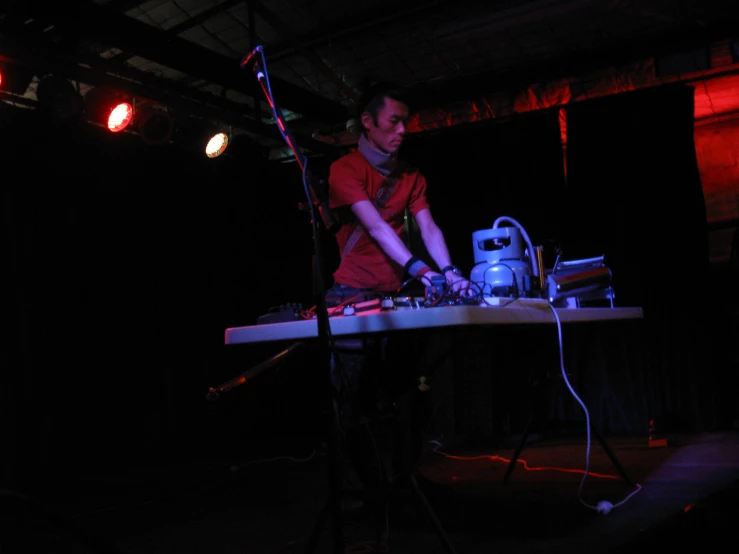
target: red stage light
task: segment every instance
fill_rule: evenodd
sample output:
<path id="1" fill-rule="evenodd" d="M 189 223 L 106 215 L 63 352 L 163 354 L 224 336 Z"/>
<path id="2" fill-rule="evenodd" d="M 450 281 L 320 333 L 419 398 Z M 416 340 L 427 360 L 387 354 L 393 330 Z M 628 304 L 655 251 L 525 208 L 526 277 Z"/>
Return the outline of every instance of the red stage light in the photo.
<path id="1" fill-rule="evenodd" d="M 86 94 L 84 99 L 88 118 L 92 123 L 103 126 L 112 132 L 119 132 L 123 130 L 130 124 L 133 119 L 134 112 L 133 103 L 126 98 L 113 92 L 97 88 L 93 88 Z"/>
<path id="2" fill-rule="evenodd" d="M 111 111 L 107 121 L 107 128 L 112 132 L 118 132 L 126 128 L 133 118 L 133 106 L 126 102 L 122 102 L 115 105 Z"/>

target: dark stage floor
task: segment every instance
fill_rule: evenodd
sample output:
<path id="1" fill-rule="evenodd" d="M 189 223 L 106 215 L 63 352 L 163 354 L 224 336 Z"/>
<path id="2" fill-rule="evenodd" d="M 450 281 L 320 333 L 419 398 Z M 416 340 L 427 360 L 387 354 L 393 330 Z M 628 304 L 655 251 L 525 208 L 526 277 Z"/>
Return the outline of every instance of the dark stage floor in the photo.
<path id="1" fill-rule="evenodd" d="M 431 442 L 419 468 L 417 480 L 422 496 L 400 486 L 392 496 L 382 526 L 361 509 L 345 512 L 342 527 L 346 553 L 375 552 L 380 534 L 380 551 L 420 553 L 451 552 L 466 554 L 502 552 L 636 552 L 718 548 L 733 542 L 739 520 L 739 434 L 728 432 L 671 436 L 668 447 L 650 448 L 645 438 L 613 438 L 608 441 L 629 478 L 643 487 L 639 490 L 624 480 L 597 441 L 592 442 L 589 473 L 580 491 L 587 450 L 585 441 L 571 438 L 531 443 L 526 447 L 507 484 L 502 481 L 512 450 L 464 449 Z M 303 451 L 286 441 L 256 449 L 253 457 L 228 463 L 190 462 L 166 467 L 92 472 L 84 478 L 64 479 L 21 497 L 11 490 L 3 494 L 1 553 L 43 553 L 200 554 L 289 554 L 308 551 L 308 541 L 328 494 L 325 453 Z M 326 518 L 315 553 L 335 553 L 330 518 Z M 601 515 L 591 508 L 604 499 L 615 506 L 608 515 Z M 432 524 L 433 516 L 440 522 L 443 533 Z M 432 512 L 424 510 L 421 498 L 425 498 Z"/>

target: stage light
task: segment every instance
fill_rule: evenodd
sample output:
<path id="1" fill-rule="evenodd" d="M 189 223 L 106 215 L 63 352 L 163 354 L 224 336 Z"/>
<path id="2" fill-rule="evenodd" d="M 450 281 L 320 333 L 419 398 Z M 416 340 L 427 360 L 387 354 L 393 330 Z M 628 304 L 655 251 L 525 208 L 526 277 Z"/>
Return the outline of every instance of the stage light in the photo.
<path id="1" fill-rule="evenodd" d="M 103 126 L 113 133 L 123 131 L 131 122 L 134 114 L 133 102 L 127 98 L 114 92 L 97 88 L 93 88 L 84 97 L 88 118 L 92 123 Z"/>
<path id="2" fill-rule="evenodd" d="M 83 105 L 82 98 L 72 82 L 63 77 L 56 75 L 50 75 L 43 78 L 39 83 L 36 93 L 39 111 L 55 119 L 69 119 L 76 115 L 81 114 Z"/>
<path id="3" fill-rule="evenodd" d="M 166 109 L 150 105 L 148 106 L 137 106 L 136 115 L 136 124 L 139 135 L 146 144 L 153 145 L 160 145 L 168 143 L 172 136 L 175 124 L 174 119 Z"/>
<path id="4" fill-rule="evenodd" d="M 210 158 L 214 158 L 221 155 L 224 152 L 228 145 L 229 139 L 228 135 L 224 132 L 218 132 L 210 137 L 206 145 L 205 150 L 206 156 Z"/>
<path id="5" fill-rule="evenodd" d="M 133 106 L 125 101 L 116 105 L 112 110 L 108 120 L 107 127 L 112 132 L 118 132 L 124 129 L 130 122 L 133 117 Z"/>
<path id="6" fill-rule="evenodd" d="M 200 119 L 192 117 L 183 117 L 177 119 L 177 123 L 174 136 L 174 139 L 179 145 L 197 152 L 201 155 L 204 153 L 209 158 L 214 158 L 220 156 L 226 149 L 230 141 L 230 133 L 224 131 L 222 127 L 210 121 Z"/>

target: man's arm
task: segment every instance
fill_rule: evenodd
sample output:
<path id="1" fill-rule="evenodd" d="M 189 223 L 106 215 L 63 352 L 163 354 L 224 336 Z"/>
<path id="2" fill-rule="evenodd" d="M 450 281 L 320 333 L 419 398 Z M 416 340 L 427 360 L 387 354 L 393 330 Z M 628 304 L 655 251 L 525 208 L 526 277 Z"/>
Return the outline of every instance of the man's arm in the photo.
<path id="1" fill-rule="evenodd" d="M 442 232 L 434 220 L 429 209 L 424 209 L 416 214 L 415 218 L 419 228 L 423 242 L 429 254 L 437 264 L 441 268 L 451 265 L 450 255 Z"/>
<path id="2" fill-rule="evenodd" d="M 401 239 L 388 223 L 384 221 L 371 201 L 366 200 L 356 202 L 352 206 L 352 210 L 369 235 L 374 239 L 385 253 L 399 265 L 403 266 L 411 259 L 412 254 L 408 249 Z"/>
<path id="3" fill-rule="evenodd" d="M 352 204 L 352 210 L 369 235 L 377 242 L 380 247 L 390 258 L 403 267 L 411 274 L 426 284 L 430 284 L 432 276 L 441 275 L 430 270 L 426 263 L 416 259 L 398 235 L 387 222 L 383 220 L 373 203 L 368 200 L 362 200 Z"/>
<path id="4" fill-rule="evenodd" d="M 419 228 L 423 242 L 429 254 L 441 269 L 452 265 L 451 259 L 445 239 L 441 230 L 434 220 L 429 209 L 423 209 L 416 214 L 415 218 Z M 457 292 L 469 289 L 469 281 L 450 270 L 443 276 L 451 286 L 453 290 Z"/>

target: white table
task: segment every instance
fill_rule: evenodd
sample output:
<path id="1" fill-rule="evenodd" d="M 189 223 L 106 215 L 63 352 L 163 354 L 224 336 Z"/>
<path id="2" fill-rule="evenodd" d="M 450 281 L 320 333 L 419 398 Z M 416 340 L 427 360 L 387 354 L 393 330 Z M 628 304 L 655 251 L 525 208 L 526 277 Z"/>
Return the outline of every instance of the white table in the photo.
<path id="1" fill-rule="evenodd" d="M 359 336 L 384 332 L 431 328 L 474 326 L 544 324 L 555 323 L 554 308 L 561 323 L 592 322 L 643 318 L 643 310 L 639 307 L 618 307 L 552 308 L 545 300 L 520 298 L 498 306 L 474 306 L 462 305 L 416 308 L 401 308 L 386 310 L 375 309 L 349 316 L 336 316 L 329 319 L 331 334 L 335 337 Z M 319 338 L 317 318 L 303 320 L 234 327 L 225 330 L 225 344 L 261 343 L 265 342 Z"/>

